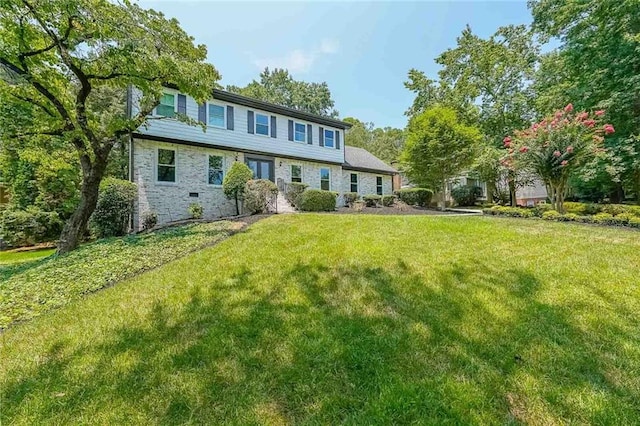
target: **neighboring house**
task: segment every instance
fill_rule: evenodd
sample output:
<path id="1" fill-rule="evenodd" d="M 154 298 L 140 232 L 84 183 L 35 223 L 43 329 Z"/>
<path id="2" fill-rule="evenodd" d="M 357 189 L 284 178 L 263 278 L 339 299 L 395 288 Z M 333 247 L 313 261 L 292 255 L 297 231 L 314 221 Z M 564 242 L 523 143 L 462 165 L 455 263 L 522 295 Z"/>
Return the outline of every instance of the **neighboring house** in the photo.
<path id="1" fill-rule="evenodd" d="M 365 150 L 344 146 L 345 131 L 350 127 L 349 123 L 284 107 L 219 90 L 213 90 L 213 99 L 200 106 L 195 100 L 172 89 L 167 89 L 150 121 L 131 135 L 131 178 L 138 186 L 138 198 L 134 211 L 134 229 L 140 229 L 144 212 L 156 212 L 159 224 L 189 218 L 188 207 L 195 202 L 203 206 L 205 219 L 235 214 L 235 204 L 224 196 L 221 183 L 232 162 L 243 161 L 253 170 L 254 178 L 268 179 L 277 182 L 300 182 L 308 184 L 310 188 L 335 191 L 341 195 L 347 192 L 392 194 L 392 176 L 397 172 Z M 207 128 L 189 125 L 173 118 L 178 113 L 200 122 Z M 135 113 L 137 104 L 132 93 L 130 110 Z"/>

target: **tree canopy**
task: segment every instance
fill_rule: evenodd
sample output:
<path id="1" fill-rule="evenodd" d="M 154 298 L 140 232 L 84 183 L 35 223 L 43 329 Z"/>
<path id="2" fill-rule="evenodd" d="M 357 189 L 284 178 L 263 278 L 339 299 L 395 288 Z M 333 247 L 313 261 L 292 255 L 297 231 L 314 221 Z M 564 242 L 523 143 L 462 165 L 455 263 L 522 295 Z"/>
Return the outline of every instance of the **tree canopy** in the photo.
<path id="1" fill-rule="evenodd" d="M 111 150 L 121 137 L 138 128 L 149 119 L 149 114 L 158 103 L 165 85 L 170 84 L 199 101 L 207 100 L 219 75 L 213 66 L 206 63 L 206 47 L 193 44 L 193 38 L 183 31 L 177 20 L 165 18 L 161 13 L 143 8 L 126 0 L 118 2 L 79 0 L 58 1 L 32 0 L 5 0 L 0 10 L 0 94 L 3 100 L 0 110 L 0 141 L 15 138 L 35 138 L 36 142 L 46 145 L 51 137 L 60 139 L 76 152 L 82 173 L 82 182 L 78 206 L 67 222 L 61 236 L 59 251 L 64 252 L 75 248 L 86 229 L 88 220 L 96 205 L 99 184 L 106 170 Z M 106 101 L 114 91 L 124 94 L 131 85 L 140 90 L 139 109 L 129 117 L 120 105 Z"/>
<path id="2" fill-rule="evenodd" d="M 338 117 L 338 112 L 334 108 L 334 101 L 328 86 L 326 82 L 318 83 L 295 80 L 288 70 L 276 68 L 272 70 L 266 68 L 261 72 L 259 81 L 254 80 L 245 87 L 227 86 L 227 90 L 234 93 L 310 113 L 334 118 Z"/>
<path id="3" fill-rule="evenodd" d="M 353 125 L 347 132 L 345 136 L 345 144 L 351 146 L 363 148 L 389 164 L 398 160 L 403 148 L 405 139 L 405 132 L 401 129 L 389 127 L 381 128 L 376 128 L 372 122 L 366 123 L 352 117 L 348 117 L 343 120 Z"/>
<path id="4" fill-rule="evenodd" d="M 453 109 L 447 107 L 435 106 L 412 118 L 409 123 L 407 130 L 407 138 L 402 156 L 402 161 L 407 167 L 406 172 L 412 181 L 421 185 L 432 188 L 440 188 L 442 197 L 442 208 L 445 208 L 444 198 L 446 193 L 446 185 L 448 180 L 458 175 L 471 165 L 477 154 L 482 135 L 477 128 L 462 123 Z"/>

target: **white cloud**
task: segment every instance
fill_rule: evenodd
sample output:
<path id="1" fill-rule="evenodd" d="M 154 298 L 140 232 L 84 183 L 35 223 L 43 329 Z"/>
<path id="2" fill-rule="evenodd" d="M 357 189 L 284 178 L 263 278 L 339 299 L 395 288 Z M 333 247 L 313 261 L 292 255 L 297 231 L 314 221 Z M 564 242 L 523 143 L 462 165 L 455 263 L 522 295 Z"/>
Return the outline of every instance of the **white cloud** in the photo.
<path id="1" fill-rule="evenodd" d="M 272 68 L 283 68 L 287 69 L 292 73 L 305 73 L 309 71 L 317 60 L 322 56 L 336 53 L 340 47 L 336 40 L 323 39 L 318 47 L 306 50 L 296 49 L 289 52 L 285 55 L 280 57 L 262 58 L 254 59 L 252 62 L 260 69 L 267 67 Z"/>

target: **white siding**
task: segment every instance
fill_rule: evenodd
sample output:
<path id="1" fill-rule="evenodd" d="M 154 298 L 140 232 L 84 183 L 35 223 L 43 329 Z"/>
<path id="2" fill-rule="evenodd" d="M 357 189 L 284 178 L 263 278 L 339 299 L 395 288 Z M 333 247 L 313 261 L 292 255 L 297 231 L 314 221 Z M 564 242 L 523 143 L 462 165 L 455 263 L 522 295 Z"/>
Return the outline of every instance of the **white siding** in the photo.
<path id="1" fill-rule="evenodd" d="M 286 116 L 249 108 L 244 106 L 215 100 L 214 103 L 220 105 L 230 105 L 234 107 L 234 131 L 210 126 L 206 128 L 206 132 L 199 126 L 193 126 L 170 119 L 149 119 L 147 125 L 137 130 L 141 134 L 214 145 L 235 149 L 262 152 L 266 154 L 283 155 L 340 163 L 344 162 L 344 130 L 296 119 L 292 119 L 297 122 L 312 125 L 313 145 L 288 140 L 288 120 L 292 118 Z M 277 138 L 247 133 L 247 114 L 249 110 L 270 116 L 276 116 L 277 124 Z M 319 146 L 319 127 L 340 132 L 340 149 L 323 147 Z M 187 115 L 194 120 L 198 120 L 198 106 L 195 100 L 187 96 Z M 168 93 L 173 93 L 177 95 L 176 91 L 167 90 Z"/>

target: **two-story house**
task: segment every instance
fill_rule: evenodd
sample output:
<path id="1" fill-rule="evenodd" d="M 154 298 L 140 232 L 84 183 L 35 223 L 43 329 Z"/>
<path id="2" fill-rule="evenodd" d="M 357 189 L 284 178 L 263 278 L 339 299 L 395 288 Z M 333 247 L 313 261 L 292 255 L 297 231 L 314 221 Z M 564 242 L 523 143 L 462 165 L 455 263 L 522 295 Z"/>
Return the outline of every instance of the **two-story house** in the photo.
<path id="1" fill-rule="evenodd" d="M 144 212 L 156 212 L 159 224 L 189 218 L 188 208 L 194 201 L 203 206 L 205 219 L 235 214 L 234 203 L 227 199 L 222 190 L 222 180 L 233 162 L 242 160 L 254 172 L 254 178 L 306 183 L 311 188 L 334 191 L 340 194 L 351 192 L 386 195 L 393 193 L 392 177 L 397 171 L 365 150 L 344 146 L 345 131 L 350 127 L 349 123 L 284 107 L 215 89 L 209 102 L 200 105 L 192 98 L 172 89 L 167 89 L 155 111 L 154 117 L 132 135 L 130 148 L 131 178 L 138 186 L 138 199 L 135 206 L 134 227 L 139 230 Z M 190 125 L 172 118 L 179 113 L 199 122 L 206 127 Z"/>

